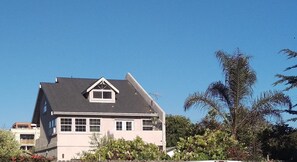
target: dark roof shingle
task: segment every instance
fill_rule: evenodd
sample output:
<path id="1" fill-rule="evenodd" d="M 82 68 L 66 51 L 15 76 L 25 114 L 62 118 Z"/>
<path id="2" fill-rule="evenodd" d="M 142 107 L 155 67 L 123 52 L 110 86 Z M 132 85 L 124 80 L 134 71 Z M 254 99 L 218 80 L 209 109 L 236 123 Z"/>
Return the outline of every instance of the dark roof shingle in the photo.
<path id="1" fill-rule="evenodd" d="M 92 112 L 115 113 L 154 113 L 149 104 L 144 99 L 141 95 L 137 93 L 136 89 L 126 80 L 108 80 L 111 84 L 119 90 L 119 92 L 116 96 L 116 103 L 99 103 L 89 102 L 89 100 L 83 96 L 83 92 L 94 83 L 98 80 L 94 79 L 70 78 L 57 78 L 57 83 L 41 83 L 41 87 L 53 111 L 64 112 Z"/>

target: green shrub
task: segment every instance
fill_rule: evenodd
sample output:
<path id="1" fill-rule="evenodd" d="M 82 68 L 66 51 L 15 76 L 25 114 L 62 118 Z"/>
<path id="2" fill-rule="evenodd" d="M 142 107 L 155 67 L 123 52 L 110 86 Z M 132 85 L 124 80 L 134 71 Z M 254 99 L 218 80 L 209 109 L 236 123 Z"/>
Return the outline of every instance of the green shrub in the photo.
<path id="1" fill-rule="evenodd" d="M 202 135 L 197 135 L 189 137 L 185 139 L 181 138 L 177 145 L 175 153 L 172 159 L 179 160 L 225 160 L 229 159 L 236 160 L 242 160 L 247 158 L 248 154 L 243 147 L 239 144 L 237 140 L 236 140 L 227 133 L 219 130 L 214 131 L 206 130 L 205 134 L 201 136 Z"/>
<path id="2" fill-rule="evenodd" d="M 163 152 L 159 150 L 158 146 L 151 144 L 145 143 L 140 137 L 136 137 L 133 141 L 127 141 L 123 139 L 112 139 L 104 140 L 106 144 L 99 144 L 97 148 L 95 150 L 87 152 L 83 152 L 82 155 L 82 160 L 90 161 L 107 160 L 162 160 L 168 158 L 168 156 Z M 102 137 L 105 138 L 107 137 Z"/>

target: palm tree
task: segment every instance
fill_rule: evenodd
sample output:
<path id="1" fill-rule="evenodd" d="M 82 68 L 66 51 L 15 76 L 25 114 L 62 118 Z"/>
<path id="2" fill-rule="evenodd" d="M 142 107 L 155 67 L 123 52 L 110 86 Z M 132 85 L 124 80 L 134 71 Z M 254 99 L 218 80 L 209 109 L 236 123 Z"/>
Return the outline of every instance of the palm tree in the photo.
<path id="1" fill-rule="evenodd" d="M 288 76 L 280 74 L 277 74 L 276 77 L 280 79 L 273 84 L 275 85 L 283 83 L 286 83 L 284 84 L 289 85 L 286 89 L 285 87 L 285 91 L 287 91 L 293 88 L 296 88 L 297 86 L 297 76 Z M 288 56 L 288 60 L 289 59 L 297 57 L 297 52 L 293 51 L 289 49 L 284 49 L 279 52 L 285 54 Z M 285 70 L 285 71 L 290 70 L 294 68 L 297 68 L 297 65 L 292 65 L 294 66 L 287 67 Z"/>
<path id="2" fill-rule="evenodd" d="M 238 49 L 233 56 L 221 51 L 217 51 L 216 56 L 222 66 L 222 70 L 225 77 L 225 82 L 219 81 L 211 83 L 205 92 L 197 92 L 189 95 L 186 99 L 184 105 L 184 109 L 185 111 L 193 107 L 197 107 L 206 108 L 210 111 L 216 112 L 217 116 L 221 118 L 231 132 L 233 137 L 237 138 L 238 129 L 258 124 L 257 121 L 263 121 L 266 115 L 270 115 L 279 119 L 281 119 L 280 111 L 277 109 L 277 106 L 291 106 L 290 98 L 279 91 L 270 91 L 262 93 L 259 97 L 252 101 L 253 87 L 256 81 L 256 74 L 250 66 L 249 63 L 250 57 L 242 54 Z"/>
<path id="3" fill-rule="evenodd" d="M 275 87 L 276 85 L 286 83 L 284 84 L 288 86 L 283 90 L 287 91 L 297 87 L 297 76 L 290 76 L 279 74 L 277 74 L 276 77 L 280 79 L 273 84 Z M 283 49 L 279 52 L 285 54 L 288 56 L 288 59 L 296 58 L 297 56 L 297 52 L 293 51 L 289 49 Z M 292 114 L 296 115 L 297 113 L 297 111 L 296 110 L 292 110 L 292 108 L 297 106 L 297 104 L 295 104 L 295 105 L 291 107 L 287 110 L 284 110 L 290 114 Z M 297 65 L 293 65 L 293 66 L 288 67 L 284 70 L 287 71 L 296 68 L 297 68 Z M 287 120 L 290 121 L 296 121 L 297 119 L 297 117 L 294 117 L 294 118 Z"/>

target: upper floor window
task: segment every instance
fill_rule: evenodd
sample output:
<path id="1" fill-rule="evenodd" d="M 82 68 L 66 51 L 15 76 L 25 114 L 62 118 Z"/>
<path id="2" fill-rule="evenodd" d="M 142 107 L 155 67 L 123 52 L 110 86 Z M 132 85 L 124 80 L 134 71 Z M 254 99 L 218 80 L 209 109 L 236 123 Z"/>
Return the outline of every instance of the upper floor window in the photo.
<path id="1" fill-rule="evenodd" d="M 93 89 L 90 93 L 90 101 L 93 102 L 97 102 L 110 103 L 114 103 L 115 101 L 115 95 L 114 91 L 110 90 L 102 89 Z"/>
<path id="2" fill-rule="evenodd" d="M 43 106 L 43 113 L 46 113 L 48 104 L 47 103 L 46 99 Z"/>
<path id="3" fill-rule="evenodd" d="M 143 120 L 143 130 L 148 131 L 153 130 L 153 124 L 152 120 L 146 119 L 147 120 Z"/>
<path id="4" fill-rule="evenodd" d="M 90 131 L 91 132 L 100 132 L 100 119 L 89 119 Z"/>
<path id="5" fill-rule="evenodd" d="M 56 119 L 52 119 L 54 120 L 50 120 L 49 123 L 49 133 L 48 131 L 49 135 L 53 135 L 56 134 Z"/>

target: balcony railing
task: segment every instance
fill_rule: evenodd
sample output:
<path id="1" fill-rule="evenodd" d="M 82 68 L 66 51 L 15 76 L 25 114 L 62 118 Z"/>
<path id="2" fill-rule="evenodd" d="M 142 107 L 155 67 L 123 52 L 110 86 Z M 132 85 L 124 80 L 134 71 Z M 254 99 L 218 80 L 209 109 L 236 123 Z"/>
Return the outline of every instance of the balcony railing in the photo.
<path id="1" fill-rule="evenodd" d="M 21 139 L 20 142 L 22 144 L 34 144 L 35 143 L 34 139 Z"/>

